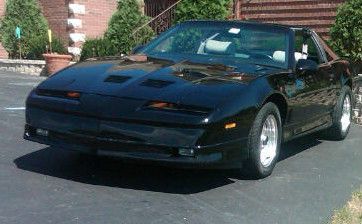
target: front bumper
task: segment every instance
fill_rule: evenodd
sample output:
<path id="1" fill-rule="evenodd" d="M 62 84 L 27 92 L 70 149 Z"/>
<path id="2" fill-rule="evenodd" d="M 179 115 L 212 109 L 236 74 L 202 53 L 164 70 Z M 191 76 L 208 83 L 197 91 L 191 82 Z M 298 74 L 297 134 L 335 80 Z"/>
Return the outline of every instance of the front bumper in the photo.
<path id="1" fill-rule="evenodd" d="M 162 165 L 186 168 L 237 168 L 241 167 L 243 161 L 248 157 L 248 153 L 246 149 L 246 139 L 238 139 L 213 145 L 199 146 L 191 147 L 195 151 L 194 156 L 184 156 L 179 154 L 179 147 L 164 145 L 141 144 L 134 142 L 128 142 L 99 137 L 90 136 L 82 134 L 71 134 L 52 131 L 48 131 L 48 136 L 39 135 L 36 131 L 37 127 L 25 125 L 24 139 L 66 150 L 76 151 L 84 153 L 102 156 L 117 157 L 129 161 Z"/>

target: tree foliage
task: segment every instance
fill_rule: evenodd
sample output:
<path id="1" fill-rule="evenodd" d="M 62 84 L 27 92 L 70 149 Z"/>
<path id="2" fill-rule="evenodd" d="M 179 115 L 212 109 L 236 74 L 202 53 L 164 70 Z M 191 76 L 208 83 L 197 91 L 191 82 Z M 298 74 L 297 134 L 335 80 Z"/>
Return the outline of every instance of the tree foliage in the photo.
<path id="1" fill-rule="evenodd" d="M 358 62 L 362 61 L 362 0 L 347 0 L 338 10 L 336 19 L 335 23 L 331 29 L 331 45 L 336 51 L 340 55 L 348 58 L 354 62 Z"/>
<path id="2" fill-rule="evenodd" d="M 110 40 L 103 38 L 98 38 L 94 39 L 90 39 L 85 42 L 83 46 L 82 52 L 80 60 L 82 61 L 89 58 L 98 57 L 112 56 L 116 55 L 120 53 L 116 47 L 110 42 Z"/>
<path id="3" fill-rule="evenodd" d="M 179 3 L 176 9 L 176 15 L 175 22 L 177 23 L 189 20 L 202 19 L 209 19 L 222 20 L 227 19 L 231 12 L 231 0 L 207 0 L 209 1 L 201 0 L 184 0 Z"/>
<path id="4" fill-rule="evenodd" d="M 132 34 L 136 29 L 146 24 L 149 19 L 140 12 L 139 6 L 136 0 L 118 0 L 118 5 L 117 10 L 110 19 L 107 30 L 102 38 L 91 39 L 87 40 L 83 46 L 81 60 L 84 60 L 91 57 L 98 57 L 111 56 L 130 53 L 129 52 L 137 45 L 147 42 L 154 36 L 154 32 L 148 25 L 138 30 L 137 35 Z"/>
<path id="5" fill-rule="evenodd" d="M 154 34 L 152 30 L 148 25 L 139 30 L 138 35 L 136 35 L 140 38 L 136 38 L 132 34 L 137 28 L 147 23 L 149 19 L 148 17 L 143 15 L 140 11 L 138 3 L 134 0 L 119 0 L 117 10 L 113 15 L 109 23 L 108 29 L 105 34 L 105 39 L 107 39 L 122 53 L 129 53 L 132 49 L 132 48 L 141 43 L 150 40 Z"/>
<path id="6" fill-rule="evenodd" d="M 6 0 L 6 9 L 4 18 L 1 20 L 0 25 L 1 42 L 11 58 L 17 57 L 19 56 L 18 45 L 18 40 L 16 39 L 15 32 L 16 27 L 19 26 L 22 31 L 21 41 L 22 53 L 25 56 L 30 53 L 31 46 L 33 39 L 37 38 L 40 36 L 46 36 L 47 32 L 48 26 L 47 22 L 41 11 L 39 6 L 36 0 Z"/>
<path id="7" fill-rule="evenodd" d="M 42 35 L 32 39 L 32 41 L 30 45 L 29 52 L 26 56 L 27 59 L 36 60 L 40 60 L 44 59 L 42 55 L 50 49 L 48 48 L 47 50 L 47 45 L 49 45 L 48 41 L 48 37 L 46 35 Z M 59 38 L 54 37 L 52 43 L 52 52 L 60 54 L 68 54 L 68 52 L 63 41 Z"/>

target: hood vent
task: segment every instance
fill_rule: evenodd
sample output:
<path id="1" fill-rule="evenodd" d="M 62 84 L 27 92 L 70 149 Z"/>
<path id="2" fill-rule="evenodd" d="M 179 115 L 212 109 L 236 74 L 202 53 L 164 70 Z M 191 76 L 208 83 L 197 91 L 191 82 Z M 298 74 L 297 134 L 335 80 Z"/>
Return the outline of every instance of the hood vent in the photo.
<path id="1" fill-rule="evenodd" d="M 129 80 L 132 77 L 126 76 L 119 76 L 115 75 L 111 75 L 107 77 L 104 81 L 104 82 L 113 83 L 119 83 L 117 84 L 123 83 Z"/>
<path id="2" fill-rule="evenodd" d="M 163 88 L 168 86 L 174 83 L 175 82 L 160 80 L 152 79 L 148 79 L 146 80 L 139 85 L 144 86 L 156 88 Z"/>

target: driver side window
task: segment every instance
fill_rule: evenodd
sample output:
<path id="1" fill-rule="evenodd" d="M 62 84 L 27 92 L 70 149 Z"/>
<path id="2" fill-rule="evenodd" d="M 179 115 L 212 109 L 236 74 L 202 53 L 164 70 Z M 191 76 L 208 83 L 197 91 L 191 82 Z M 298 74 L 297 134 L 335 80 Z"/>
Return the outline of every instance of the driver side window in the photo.
<path id="1" fill-rule="evenodd" d="M 307 59 L 312 60 L 319 64 L 323 63 L 323 61 L 317 46 L 311 36 L 307 37 L 306 37 L 301 33 L 303 32 L 297 32 L 295 38 L 295 54 L 296 62 L 300 59 Z"/>

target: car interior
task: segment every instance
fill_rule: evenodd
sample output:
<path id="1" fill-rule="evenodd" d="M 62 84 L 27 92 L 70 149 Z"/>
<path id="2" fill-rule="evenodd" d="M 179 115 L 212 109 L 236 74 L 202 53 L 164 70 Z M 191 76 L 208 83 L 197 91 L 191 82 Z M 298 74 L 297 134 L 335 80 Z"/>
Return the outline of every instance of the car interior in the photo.
<path id="1" fill-rule="evenodd" d="M 276 32 L 253 30 L 243 30 L 235 28 L 228 28 L 224 30 L 200 30 L 194 30 L 187 33 L 177 34 L 172 37 L 165 40 L 156 47 L 156 52 L 165 53 L 176 53 L 192 55 L 209 55 L 215 57 L 226 58 L 237 58 L 254 61 L 255 63 L 278 66 L 287 64 L 288 56 L 286 53 L 288 43 L 286 34 Z M 320 57 L 316 46 L 312 38 L 304 36 L 302 32 L 296 34 L 294 58 L 296 63 L 301 59 L 309 59 L 315 61 L 318 65 L 320 62 Z"/>

